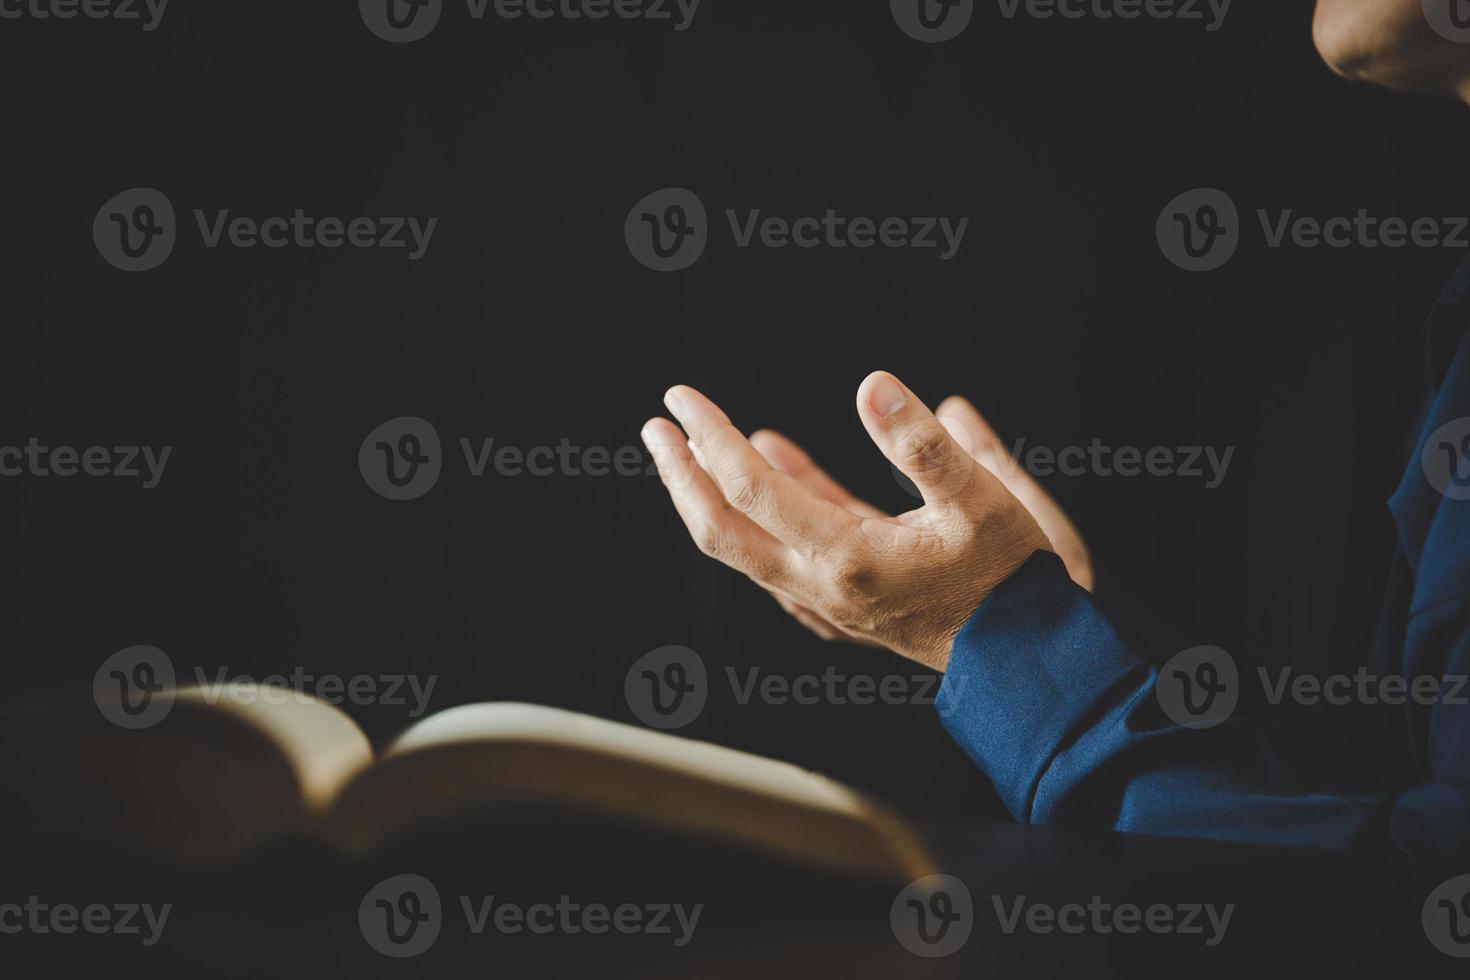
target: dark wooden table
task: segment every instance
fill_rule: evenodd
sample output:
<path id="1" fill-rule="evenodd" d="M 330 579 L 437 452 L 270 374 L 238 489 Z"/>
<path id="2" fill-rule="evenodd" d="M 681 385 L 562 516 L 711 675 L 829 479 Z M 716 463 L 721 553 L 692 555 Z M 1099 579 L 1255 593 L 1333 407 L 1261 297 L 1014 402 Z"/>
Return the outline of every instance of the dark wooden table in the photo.
<path id="1" fill-rule="evenodd" d="M 137 935 L 0 934 L 0 977 L 373 977 L 668 976 L 691 977 L 875 976 L 892 977 L 1468 977 L 1470 960 L 1449 958 L 1428 943 L 1419 915 L 1433 885 L 1467 869 L 1411 869 L 1390 861 L 1105 834 L 1083 835 L 994 823 L 931 829 L 946 870 L 963 881 L 970 892 L 971 935 L 957 953 L 933 960 L 914 955 L 901 944 L 889 919 L 897 888 L 822 880 L 746 858 L 715 860 L 686 843 L 597 838 L 577 852 L 532 833 L 520 840 L 438 837 L 365 863 L 347 863 L 306 845 L 284 848 L 223 872 L 174 871 L 116 855 L 5 842 L 0 903 L 25 902 L 30 894 L 52 903 L 171 903 L 172 911 L 158 944 L 145 948 Z M 705 907 L 691 941 L 676 947 L 670 935 L 473 933 L 460 909 L 459 895 L 524 903 L 573 895 L 581 904 L 654 901 L 700 903 Z M 1229 928 L 1213 947 L 1203 935 L 1004 929 L 996 903 L 1009 912 L 1022 897 L 1029 905 L 1234 905 Z M 394 960 L 372 949 L 358 924 L 358 908 L 369 889 L 389 874 L 425 873 L 443 896 L 443 924 L 436 942 L 420 956 Z"/>

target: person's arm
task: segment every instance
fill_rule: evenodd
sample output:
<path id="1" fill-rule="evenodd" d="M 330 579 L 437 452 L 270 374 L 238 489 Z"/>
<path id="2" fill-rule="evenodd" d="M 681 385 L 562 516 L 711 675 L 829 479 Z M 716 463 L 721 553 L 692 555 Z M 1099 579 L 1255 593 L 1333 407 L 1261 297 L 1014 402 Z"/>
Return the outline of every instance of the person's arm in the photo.
<path id="1" fill-rule="evenodd" d="M 831 635 L 876 643 L 946 674 L 940 707 L 953 734 L 992 778 L 1017 818 L 1034 822 L 1073 820 L 1132 831 L 1343 848 L 1369 836 L 1393 800 L 1351 791 L 1354 760 L 1304 731 L 1234 719 L 1207 731 L 1179 728 L 1164 715 L 1154 693 L 1158 681 L 1139 628 L 1125 631 L 1063 569 L 1062 531 L 1043 529 L 1044 512 L 1023 505 L 1014 479 L 1003 479 L 955 440 L 966 427 L 934 416 L 896 377 L 877 371 L 858 388 L 858 415 L 878 448 L 922 493 L 923 507 L 891 518 L 838 501 L 811 472 L 788 473 L 760 453 L 709 399 L 685 386 L 669 390 L 665 402 L 681 424 L 651 419 L 642 432 L 679 514 L 699 548 L 773 592 Z M 1395 840 L 1410 851 L 1400 827 L 1422 823 L 1433 854 L 1470 826 L 1464 771 L 1470 759 L 1470 723 L 1463 708 L 1446 706 L 1433 712 L 1425 754 L 1436 777 L 1399 798 L 1393 818 Z M 1456 669 L 1466 670 L 1463 638 L 1447 644 L 1441 631 L 1421 640 L 1430 654 L 1455 647 Z"/>
<path id="2" fill-rule="evenodd" d="M 1470 812 L 1463 770 L 1470 720 L 1465 708 L 1441 704 L 1430 715 L 1430 758 L 1437 770 L 1432 781 L 1397 796 L 1352 789 L 1364 781 L 1341 747 L 1306 729 L 1235 717 L 1209 728 L 1185 728 L 1167 713 L 1158 694 L 1160 650 L 1140 650 L 1136 633 L 1125 638 L 1093 596 L 1074 586 L 1054 557 L 1038 554 L 988 596 L 956 636 L 937 707 L 949 732 L 991 779 L 1014 817 L 1025 822 L 1109 826 L 1122 831 L 1337 849 L 1390 839 L 1384 824 L 1392 812 L 1393 844 L 1419 857 L 1463 853 Z M 1466 672 L 1466 645 L 1463 632 L 1444 669 L 1447 676 Z"/>

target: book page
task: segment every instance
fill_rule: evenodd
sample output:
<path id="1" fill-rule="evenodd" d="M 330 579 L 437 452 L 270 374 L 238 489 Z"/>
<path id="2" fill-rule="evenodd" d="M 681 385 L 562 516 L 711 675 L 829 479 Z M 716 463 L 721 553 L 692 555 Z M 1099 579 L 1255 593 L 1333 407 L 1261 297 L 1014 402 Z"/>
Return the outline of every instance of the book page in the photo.
<path id="1" fill-rule="evenodd" d="M 341 709 L 291 689 L 259 685 L 227 683 L 217 688 L 194 687 L 178 690 L 176 707 L 196 707 L 220 712 L 250 727 L 270 742 L 280 753 L 295 775 L 307 810 L 316 814 L 326 810 L 343 786 L 356 774 L 373 763 L 373 748 L 360 728 Z"/>
<path id="2" fill-rule="evenodd" d="M 415 724 L 384 753 L 381 761 L 348 784 L 332 813 L 339 840 L 351 850 L 370 849 L 384 841 L 449 819 L 471 819 L 506 807 L 541 806 L 638 822 L 656 828 L 775 854 L 790 860 L 848 874 L 888 878 L 917 877 L 933 865 L 917 834 L 905 822 L 841 784 L 788 763 L 555 708 L 526 704 L 471 704 L 447 710 Z"/>
<path id="3" fill-rule="evenodd" d="M 385 759 L 437 746 L 488 740 L 517 740 L 589 750 L 783 799 L 808 807 L 856 814 L 868 808 L 863 798 L 843 785 L 792 764 L 709 743 L 684 738 L 548 706 L 507 702 L 465 705 L 443 711 L 413 725 L 384 752 Z"/>

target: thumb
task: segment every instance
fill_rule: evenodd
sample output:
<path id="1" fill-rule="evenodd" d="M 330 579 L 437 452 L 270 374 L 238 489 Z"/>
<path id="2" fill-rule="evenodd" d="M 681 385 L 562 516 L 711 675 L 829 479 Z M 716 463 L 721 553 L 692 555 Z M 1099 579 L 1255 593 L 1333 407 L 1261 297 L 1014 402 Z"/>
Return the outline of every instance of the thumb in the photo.
<path id="1" fill-rule="evenodd" d="M 857 395 L 858 413 L 870 436 L 887 459 L 916 485 L 926 504 L 946 504 L 964 500 L 980 482 L 994 479 L 972 459 L 967 447 L 958 443 L 951 429 L 932 414 L 919 398 L 890 373 L 880 371 L 870 374 L 860 385 Z M 954 431 L 964 431 L 957 424 Z"/>

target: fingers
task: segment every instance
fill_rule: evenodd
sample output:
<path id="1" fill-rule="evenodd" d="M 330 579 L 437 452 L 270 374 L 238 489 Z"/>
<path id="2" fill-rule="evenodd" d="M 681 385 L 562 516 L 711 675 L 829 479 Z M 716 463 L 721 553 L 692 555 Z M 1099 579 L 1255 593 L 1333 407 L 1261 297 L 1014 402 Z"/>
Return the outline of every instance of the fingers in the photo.
<path id="1" fill-rule="evenodd" d="M 859 415 L 870 436 L 887 459 L 914 482 L 927 505 L 946 505 L 964 502 L 977 486 L 991 479 L 950 432 L 907 387 L 891 374 L 879 371 L 868 376 L 859 387 L 857 401 Z"/>
<path id="2" fill-rule="evenodd" d="M 941 403 L 935 414 L 948 426 L 962 426 L 968 434 L 974 448 L 970 454 L 1001 481 L 1003 485 L 1026 506 L 1048 533 L 1061 522 L 1070 525 L 1059 507 L 1046 491 L 1014 457 L 971 402 L 959 396 L 952 396 Z"/>
<path id="3" fill-rule="evenodd" d="M 788 580 L 794 555 L 782 544 L 743 515 L 731 509 L 719 489 L 694 460 L 682 432 L 667 419 L 651 419 L 642 429 L 642 438 L 654 458 L 659 473 L 686 528 L 701 551 L 765 584 L 778 585 Z"/>
<path id="4" fill-rule="evenodd" d="M 842 633 L 815 613 L 776 592 L 770 592 L 772 596 L 785 611 L 810 631 L 823 640 L 833 641 L 845 638 Z"/>
<path id="5" fill-rule="evenodd" d="M 782 434 L 766 429 L 754 433 L 749 441 L 774 468 L 788 474 L 815 495 L 862 517 L 879 518 L 888 516 L 884 512 L 856 497 L 818 466 L 800 446 Z"/>
<path id="6" fill-rule="evenodd" d="M 969 441 L 970 454 L 1009 487 L 1016 483 L 1033 483 L 1030 475 L 1022 468 L 994 430 L 969 400 L 957 395 L 944 399 L 934 413 L 953 432 L 956 425 L 961 427 Z"/>
<path id="7" fill-rule="evenodd" d="M 787 545 L 809 555 L 827 550 L 857 525 L 861 518 L 817 496 L 790 476 L 771 466 L 713 402 L 692 388 L 677 385 L 665 395 L 665 404 L 683 426 L 704 467 L 729 505 Z"/>
<path id="8" fill-rule="evenodd" d="M 769 593 L 785 611 L 811 632 L 826 641 L 841 641 L 857 645 L 883 649 L 882 644 L 875 641 L 849 632 L 837 626 L 813 610 L 796 602 L 779 592 L 768 588 Z"/>
<path id="9" fill-rule="evenodd" d="M 952 396 L 940 404 L 935 414 L 948 425 L 962 426 L 969 432 L 974 448 L 971 454 L 1001 481 L 1006 489 L 1030 512 L 1065 563 L 1072 578 L 1085 589 L 1091 591 L 1095 578 L 1088 550 L 1080 534 L 1067 515 L 1040 483 L 1019 463 L 982 416 L 968 400 L 958 396 Z"/>
<path id="10" fill-rule="evenodd" d="M 1058 509 L 1046 492 L 1018 462 L 1002 442 L 1000 438 L 971 402 L 961 396 L 950 396 L 939 405 L 935 415 L 953 432 L 957 429 L 963 432 L 970 445 L 970 455 L 990 472 L 1040 520 L 1038 509 Z"/>

